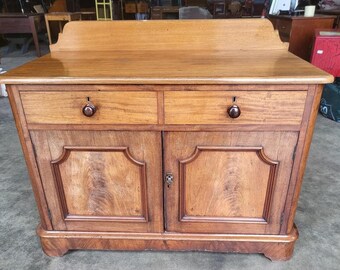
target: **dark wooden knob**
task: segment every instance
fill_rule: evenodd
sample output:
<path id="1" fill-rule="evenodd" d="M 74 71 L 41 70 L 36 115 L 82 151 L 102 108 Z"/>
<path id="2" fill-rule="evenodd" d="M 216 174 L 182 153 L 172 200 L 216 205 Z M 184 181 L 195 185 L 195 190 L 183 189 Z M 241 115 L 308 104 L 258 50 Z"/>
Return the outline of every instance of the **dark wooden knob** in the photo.
<path id="1" fill-rule="evenodd" d="M 229 116 L 232 118 L 237 118 L 241 115 L 241 111 L 239 107 L 238 106 L 234 104 L 235 105 L 230 106 L 227 111 Z"/>
<path id="2" fill-rule="evenodd" d="M 87 117 L 91 117 L 95 114 L 96 110 L 96 108 L 92 103 L 88 103 L 83 107 L 83 111 L 82 109 L 84 115 Z"/>

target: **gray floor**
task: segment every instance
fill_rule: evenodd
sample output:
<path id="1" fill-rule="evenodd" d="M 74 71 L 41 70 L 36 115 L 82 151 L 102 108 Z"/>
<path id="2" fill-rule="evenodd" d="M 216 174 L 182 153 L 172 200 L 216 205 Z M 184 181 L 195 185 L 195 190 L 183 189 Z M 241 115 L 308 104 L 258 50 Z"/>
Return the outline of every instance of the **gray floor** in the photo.
<path id="1" fill-rule="evenodd" d="M 300 237 L 296 245 L 293 258 L 287 262 L 271 262 L 261 255 L 254 254 L 250 255 L 194 252 L 123 252 L 101 251 L 73 251 L 60 258 L 50 258 L 43 254 L 38 239 L 35 234 L 35 229 L 38 222 L 38 216 L 21 149 L 7 98 L 0 98 L 0 269 L 88 269 L 257 269 L 340 269 L 340 202 L 339 198 L 340 190 L 340 125 L 334 122 L 319 116 L 317 122 L 296 218 L 296 223 L 300 232 Z M 22 55 L 18 52 L 3 56 L 2 67 L 8 69 L 34 58 L 33 48 L 29 53 Z"/>

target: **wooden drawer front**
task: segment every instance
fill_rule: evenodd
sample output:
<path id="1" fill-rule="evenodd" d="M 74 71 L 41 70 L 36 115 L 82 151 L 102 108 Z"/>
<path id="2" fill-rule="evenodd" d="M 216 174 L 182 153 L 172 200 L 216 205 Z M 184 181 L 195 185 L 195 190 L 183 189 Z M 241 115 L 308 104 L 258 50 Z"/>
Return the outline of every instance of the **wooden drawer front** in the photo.
<path id="1" fill-rule="evenodd" d="M 21 92 L 21 97 L 24 110 L 26 117 L 27 123 L 36 124 L 157 124 L 158 120 L 157 115 L 157 92 L 118 92 L 83 91 L 63 92 L 48 92 L 38 91 L 36 92 Z M 97 110 L 95 114 L 91 117 L 83 116 L 82 109 L 87 103 L 87 97 L 89 97 L 91 102 L 96 106 Z"/>
<path id="2" fill-rule="evenodd" d="M 307 93 L 306 91 L 234 91 L 222 92 L 218 91 L 204 92 L 195 91 L 189 92 L 181 92 L 166 92 L 164 97 L 165 115 L 165 124 L 228 124 L 232 123 L 239 124 L 279 124 L 300 125 L 305 105 L 305 101 Z M 227 108 L 233 104 L 233 97 L 236 97 L 236 103 L 241 110 L 241 114 L 237 119 L 230 118 L 227 114 Z"/>
<path id="3" fill-rule="evenodd" d="M 277 28 L 280 33 L 283 33 L 289 36 L 291 31 L 291 25 L 292 25 L 291 21 L 287 20 L 278 20 L 277 23 Z"/>

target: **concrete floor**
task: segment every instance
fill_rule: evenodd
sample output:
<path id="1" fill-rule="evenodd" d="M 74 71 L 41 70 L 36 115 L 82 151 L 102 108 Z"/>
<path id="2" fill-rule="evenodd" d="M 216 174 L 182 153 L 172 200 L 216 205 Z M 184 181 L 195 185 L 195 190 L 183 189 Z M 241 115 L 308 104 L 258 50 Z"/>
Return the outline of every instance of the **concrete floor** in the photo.
<path id="1" fill-rule="evenodd" d="M 125 252 L 103 251 L 73 251 L 60 258 L 47 257 L 41 250 L 39 241 L 35 234 L 35 229 L 39 219 L 28 177 L 27 171 L 7 98 L 0 98 L 0 270 L 25 269 L 33 270 L 38 269 L 145 269 L 206 269 L 212 270 L 233 269 L 309 269 L 340 269 L 340 150 L 340 124 L 319 116 L 317 122 L 295 221 L 300 231 L 300 237 L 296 244 L 293 258 L 287 262 L 271 262 L 262 255 L 254 254 L 249 255 L 195 252 Z M 30 52 L 24 55 L 19 52 L 8 54 L 2 60 L 2 67 L 8 69 L 35 58 L 33 48 Z M 47 51 L 46 45 L 43 50 Z"/>

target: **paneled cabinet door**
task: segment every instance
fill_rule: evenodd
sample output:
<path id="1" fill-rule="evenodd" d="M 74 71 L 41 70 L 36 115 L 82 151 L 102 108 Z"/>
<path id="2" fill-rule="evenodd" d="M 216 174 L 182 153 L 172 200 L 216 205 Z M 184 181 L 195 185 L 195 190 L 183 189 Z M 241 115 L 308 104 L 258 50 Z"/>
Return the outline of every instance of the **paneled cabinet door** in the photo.
<path id="1" fill-rule="evenodd" d="M 166 230 L 170 232 L 217 233 L 279 234 L 280 222 L 289 183 L 293 160 L 293 153 L 297 142 L 298 132 L 169 132 L 164 135 L 165 171 Z"/>
<path id="2" fill-rule="evenodd" d="M 54 229 L 63 230 L 143 232 L 158 232 L 163 231 L 163 209 L 161 172 L 162 160 L 161 136 L 159 132 L 63 131 L 48 130 L 50 131 L 31 131 L 31 137 L 35 148 L 38 166 L 41 175 Z"/>

